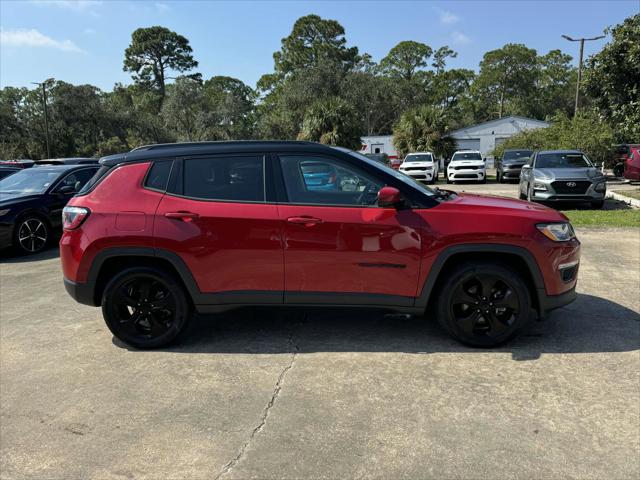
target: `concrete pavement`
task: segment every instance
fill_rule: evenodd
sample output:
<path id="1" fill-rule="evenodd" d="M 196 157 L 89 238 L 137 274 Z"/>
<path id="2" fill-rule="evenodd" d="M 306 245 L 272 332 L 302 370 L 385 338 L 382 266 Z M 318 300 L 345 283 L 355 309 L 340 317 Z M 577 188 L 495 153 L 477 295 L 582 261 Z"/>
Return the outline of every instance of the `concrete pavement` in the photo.
<path id="1" fill-rule="evenodd" d="M 577 231 L 584 247 L 576 302 L 554 313 L 548 321 L 532 324 L 522 337 L 497 350 L 466 349 L 442 333 L 435 322 L 421 319 L 401 320 L 370 312 L 246 310 L 198 319 L 183 344 L 160 351 L 132 351 L 112 339 L 97 309 L 75 304 L 64 292 L 55 248 L 37 257 L 0 259 L 0 478 L 32 478 L 145 479 L 344 478 L 639 478 L 640 472 L 640 229 L 584 230 Z"/>

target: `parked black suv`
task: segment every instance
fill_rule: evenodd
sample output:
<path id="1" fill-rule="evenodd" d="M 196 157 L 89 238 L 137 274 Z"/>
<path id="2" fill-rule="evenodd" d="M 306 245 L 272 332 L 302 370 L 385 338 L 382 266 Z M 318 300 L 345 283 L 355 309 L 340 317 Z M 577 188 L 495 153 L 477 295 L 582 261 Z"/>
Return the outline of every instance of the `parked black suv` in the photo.
<path id="1" fill-rule="evenodd" d="M 502 158 L 496 159 L 496 170 L 497 180 L 499 183 L 503 183 L 508 180 L 519 180 L 521 169 L 533 152 L 530 150 L 523 149 L 519 150 L 513 149 L 515 150 L 505 150 L 503 154 Z"/>

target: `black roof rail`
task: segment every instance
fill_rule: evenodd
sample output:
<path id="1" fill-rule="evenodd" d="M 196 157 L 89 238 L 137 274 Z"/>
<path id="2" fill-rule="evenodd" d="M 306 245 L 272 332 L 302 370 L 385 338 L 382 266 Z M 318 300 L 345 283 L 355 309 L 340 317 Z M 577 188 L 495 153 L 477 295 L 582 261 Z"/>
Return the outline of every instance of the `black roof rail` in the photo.
<path id="1" fill-rule="evenodd" d="M 181 142 L 145 145 L 137 147 L 131 150 L 131 152 L 142 151 L 166 149 L 186 147 L 203 147 L 221 145 L 247 145 L 270 144 L 285 144 L 290 145 L 294 144 L 311 145 L 319 145 L 318 143 L 306 141 L 292 141 L 288 140 L 284 141 L 278 140 L 233 140 L 229 141 L 212 141 L 190 142 Z"/>

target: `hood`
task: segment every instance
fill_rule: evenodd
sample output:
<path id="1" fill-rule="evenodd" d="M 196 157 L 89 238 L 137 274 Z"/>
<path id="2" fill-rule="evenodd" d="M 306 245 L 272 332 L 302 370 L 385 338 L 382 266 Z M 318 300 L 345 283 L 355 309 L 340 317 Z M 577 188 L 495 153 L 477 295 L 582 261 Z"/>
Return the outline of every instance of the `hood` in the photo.
<path id="1" fill-rule="evenodd" d="M 37 199 L 43 195 L 41 194 L 37 194 L 20 192 L 18 193 L 0 193 L 0 207 L 10 206 L 21 202 L 25 202 Z"/>
<path id="2" fill-rule="evenodd" d="M 595 167 L 582 167 L 580 168 L 566 168 L 544 169 L 540 169 L 536 168 L 534 171 L 534 175 L 542 179 L 559 180 L 569 179 L 574 180 L 581 180 L 579 179 L 590 180 L 602 175 Z"/>
<path id="3" fill-rule="evenodd" d="M 426 167 L 435 165 L 433 161 L 408 161 L 410 162 L 404 161 L 401 166 L 422 167 Z"/>
<path id="4" fill-rule="evenodd" d="M 511 160 L 504 160 L 501 162 L 505 165 L 517 165 L 521 166 L 525 164 L 527 160 L 528 159 L 513 159 Z"/>
<path id="5" fill-rule="evenodd" d="M 533 218 L 543 221 L 567 221 L 567 217 L 561 213 L 551 208 L 536 203 L 496 196 L 471 194 L 467 193 L 458 193 L 456 198 L 442 203 L 441 205 L 450 208 L 462 207 L 466 209 L 476 208 L 481 209 L 484 213 L 488 210 L 493 210 L 495 214 L 504 215 L 513 215 Z"/>

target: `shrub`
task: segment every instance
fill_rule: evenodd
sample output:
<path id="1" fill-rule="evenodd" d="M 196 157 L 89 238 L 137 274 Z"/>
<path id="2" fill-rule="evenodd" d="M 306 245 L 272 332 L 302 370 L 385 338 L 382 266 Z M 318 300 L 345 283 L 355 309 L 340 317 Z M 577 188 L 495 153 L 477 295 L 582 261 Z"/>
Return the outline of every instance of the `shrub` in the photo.
<path id="1" fill-rule="evenodd" d="M 564 114 L 555 115 L 550 127 L 524 131 L 509 138 L 491 153 L 496 157 L 501 157 L 505 149 L 519 148 L 537 150 L 575 149 L 583 151 L 595 163 L 604 163 L 609 167 L 613 161 L 613 145 L 615 141 L 615 135 L 610 125 L 591 112 L 583 112 L 571 120 Z"/>

